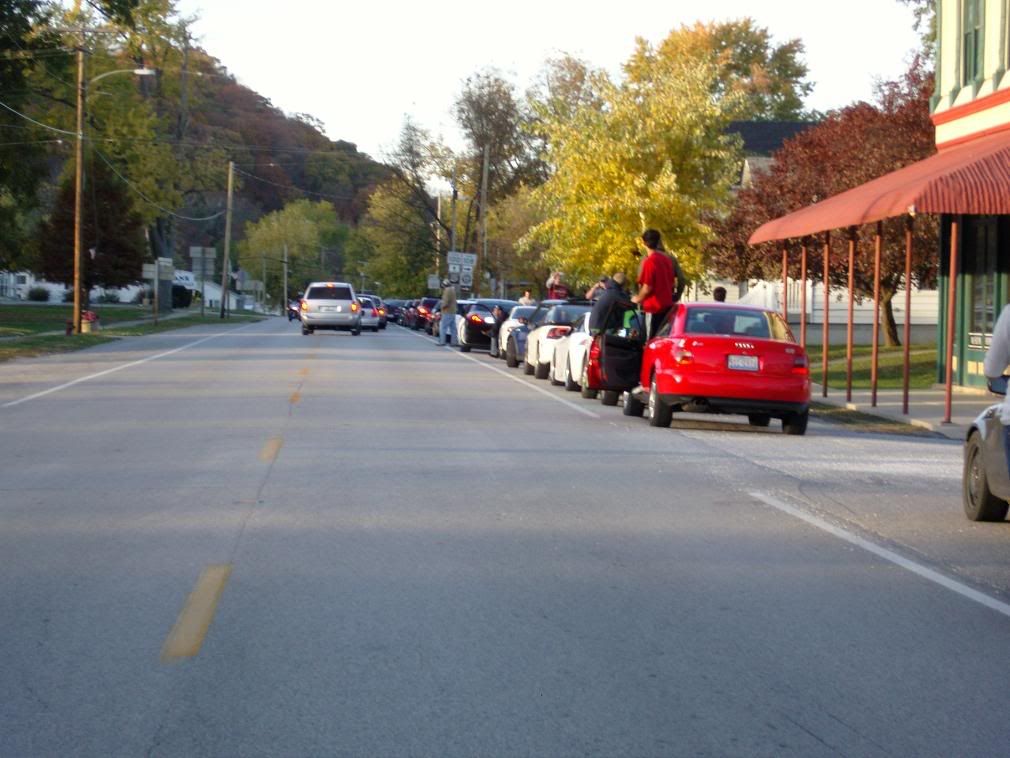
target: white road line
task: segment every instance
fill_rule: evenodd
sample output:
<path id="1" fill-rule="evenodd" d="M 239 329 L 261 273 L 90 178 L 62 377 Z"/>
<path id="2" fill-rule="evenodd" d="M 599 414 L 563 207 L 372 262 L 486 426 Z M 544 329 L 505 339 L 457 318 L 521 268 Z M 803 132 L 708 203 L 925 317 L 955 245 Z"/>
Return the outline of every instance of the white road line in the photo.
<path id="1" fill-rule="evenodd" d="M 765 504 L 794 517 L 898 566 L 916 575 L 978 603 L 1005 616 L 1010 617 L 1010 605 L 976 590 L 964 584 L 860 537 L 770 495 L 758 492 L 750 492 L 752 497 Z"/>
<path id="2" fill-rule="evenodd" d="M 97 373 L 82 377 L 52 388 L 0 405 L 0 408 L 9 408 L 67 389 L 81 383 L 93 380 L 116 372 L 175 354 L 216 338 L 233 334 L 239 330 L 248 328 L 251 324 L 230 331 L 214 334 L 172 350 L 153 355 L 142 359 L 117 366 Z"/>
<path id="3" fill-rule="evenodd" d="M 451 350 L 451 346 L 439 345 L 439 341 L 430 339 L 426 336 L 415 333 L 411 330 L 405 330 L 412 336 L 422 339 L 451 352 L 461 358 L 466 359 L 480 366 L 518 383 L 570 408 L 588 417 L 596 419 L 601 418 L 599 414 L 561 397 L 543 388 L 522 379 L 497 367 L 492 366 L 469 355 Z"/>

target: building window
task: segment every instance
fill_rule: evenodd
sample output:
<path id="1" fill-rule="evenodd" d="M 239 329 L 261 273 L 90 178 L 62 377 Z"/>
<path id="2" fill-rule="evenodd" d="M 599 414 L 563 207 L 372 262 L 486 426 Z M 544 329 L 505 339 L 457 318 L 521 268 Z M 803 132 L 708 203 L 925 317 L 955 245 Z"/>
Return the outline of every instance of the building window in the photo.
<path id="1" fill-rule="evenodd" d="M 983 75 L 984 20 L 984 0 L 964 0 L 963 11 L 962 36 L 962 68 L 963 84 L 967 85 L 980 82 Z"/>

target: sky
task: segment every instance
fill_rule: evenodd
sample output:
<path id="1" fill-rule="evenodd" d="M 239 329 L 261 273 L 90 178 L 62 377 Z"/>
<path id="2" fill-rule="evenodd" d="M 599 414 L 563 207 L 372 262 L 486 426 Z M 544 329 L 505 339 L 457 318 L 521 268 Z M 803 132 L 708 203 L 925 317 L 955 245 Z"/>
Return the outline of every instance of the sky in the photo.
<path id="1" fill-rule="evenodd" d="M 899 78 L 918 43 L 911 11 L 896 0 L 852 0 L 839 4 L 815 0 L 709 0 L 699 3 L 682 0 L 581 0 L 515 0 L 497 5 L 456 0 L 428 2 L 289 0 L 177 0 L 181 14 L 198 18 L 192 29 L 200 44 L 236 77 L 287 113 L 309 113 L 322 121 L 330 138 L 354 142 L 360 150 L 380 160 L 394 147 L 406 117 L 458 148 L 460 140 L 451 116 L 452 104 L 468 75 L 493 66 L 525 92 L 549 58 L 567 52 L 618 75 L 621 63 L 632 53 L 637 36 L 657 43 L 679 25 L 752 17 L 780 43 L 798 37 L 804 42 L 810 81 L 816 84 L 807 107 L 824 111 L 872 98 L 874 81 Z"/>

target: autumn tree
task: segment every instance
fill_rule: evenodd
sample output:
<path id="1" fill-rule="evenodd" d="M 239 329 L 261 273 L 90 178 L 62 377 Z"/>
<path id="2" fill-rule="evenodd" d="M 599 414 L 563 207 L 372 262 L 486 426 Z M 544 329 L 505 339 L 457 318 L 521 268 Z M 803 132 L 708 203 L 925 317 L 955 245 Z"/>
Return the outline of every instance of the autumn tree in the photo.
<path id="1" fill-rule="evenodd" d="M 879 85 L 875 104 L 860 102 L 832 113 L 820 124 L 789 140 L 777 154 L 769 171 L 758 175 L 753 186 L 740 190 L 731 214 L 713 221 L 717 233 L 709 247 L 714 273 L 739 281 L 755 278 L 775 278 L 781 274 L 779 247 L 772 243 L 750 247 L 746 239 L 762 224 L 923 159 L 935 152 L 933 127 L 930 120 L 928 104 L 933 82 L 932 72 L 919 57 L 901 80 Z M 891 302 L 903 282 L 905 252 L 903 219 L 885 221 L 881 287 L 881 317 L 888 346 L 900 344 Z M 917 283 L 930 286 L 935 275 L 934 253 L 938 231 L 935 218 L 921 216 L 916 222 L 914 269 Z M 855 295 L 869 298 L 873 292 L 873 256 L 869 254 L 869 245 L 864 241 L 855 269 Z M 838 253 L 832 256 L 831 278 L 834 286 L 847 286 L 847 258 L 844 235 L 837 234 L 832 237 Z M 812 245 L 809 266 L 814 270 L 820 270 L 820 245 Z"/>
<path id="2" fill-rule="evenodd" d="M 572 282 L 592 282 L 603 270 L 634 270 L 635 260 L 629 251 L 645 226 L 661 229 L 668 248 L 676 253 L 687 271 L 696 274 L 704 269 L 702 254 L 710 232 L 703 218 L 725 205 L 739 155 L 738 138 L 726 136 L 726 127 L 736 111 L 736 95 L 713 98 L 711 87 L 719 69 L 709 57 L 675 54 L 670 46 L 654 48 L 641 39 L 620 84 L 601 75 L 593 80 L 594 96 L 568 116 L 541 110 L 547 141 L 546 160 L 552 176 L 533 193 L 545 217 L 524 239 L 524 244 L 544 246 L 546 262 L 565 271 Z"/>
<path id="3" fill-rule="evenodd" d="M 708 60 L 714 67 L 710 81 L 711 92 L 716 98 L 731 101 L 736 109 L 733 114 L 734 120 L 805 120 L 804 98 L 813 90 L 813 84 L 807 80 L 808 69 L 803 59 L 804 47 L 801 40 L 793 39 L 776 45 L 768 28 L 758 26 L 752 18 L 718 22 L 700 22 L 674 30 L 660 44 L 656 52 L 660 57 Z M 633 79 L 640 60 L 636 54 L 626 65 L 627 72 Z M 646 58 L 641 61 L 647 67 L 650 61 Z"/>
<path id="4" fill-rule="evenodd" d="M 92 160 L 86 169 L 83 195 L 85 199 L 82 217 L 82 284 L 85 297 L 92 287 L 123 287 L 139 280 L 145 251 L 142 219 L 138 213 L 128 210 L 131 206 L 126 185 L 100 160 Z M 75 187 L 73 173 L 66 172 L 51 216 L 41 224 L 38 234 L 38 272 L 48 280 L 72 286 L 74 279 L 74 201 Z"/>

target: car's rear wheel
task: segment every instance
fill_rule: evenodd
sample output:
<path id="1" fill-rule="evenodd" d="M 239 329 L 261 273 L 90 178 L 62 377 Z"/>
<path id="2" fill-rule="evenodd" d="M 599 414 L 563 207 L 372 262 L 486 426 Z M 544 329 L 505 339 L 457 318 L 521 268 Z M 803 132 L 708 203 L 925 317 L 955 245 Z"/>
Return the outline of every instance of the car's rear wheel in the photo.
<path id="1" fill-rule="evenodd" d="M 513 368 L 518 367 L 519 363 L 516 353 L 516 347 L 515 342 L 511 339 L 507 342 L 505 359 L 508 367 Z"/>
<path id="2" fill-rule="evenodd" d="M 304 325 L 302 325 L 301 330 L 302 335 L 305 336 L 311 335 L 313 330 L 309 328 Z"/>
<path id="3" fill-rule="evenodd" d="M 659 395 L 655 375 L 653 374 L 650 381 L 650 386 L 646 413 L 650 426 L 657 427 L 668 427 L 672 420 L 672 408 L 664 402 Z"/>
<path id="4" fill-rule="evenodd" d="M 535 378 L 543 380 L 548 378 L 551 368 L 549 363 L 546 364 L 539 362 L 539 358 L 535 365 L 534 370 Z"/>
<path id="5" fill-rule="evenodd" d="M 356 328 L 352 328 L 351 332 L 352 336 L 356 336 L 360 335 L 361 330 L 360 327 L 354 327 Z"/>
<path id="6" fill-rule="evenodd" d="M 981 438 L 979 432 L 973 432 L 966 445 L 962 481 L 963 507 L 967 518 L 973 521 L 1000 521 L 1004 520 L 1010 507 L 1007 502 L 994 495 L 989 488 L 985 467 L 984 452 Z"/>
<path id="7" fill-rule="evenodd" d="M 566 367 L 564 384 L 566 391 L 575 391 L 579 390 L 579 385 L 574 380 L 571 373 L 571 365 L 569 359 L 566 363 Z"/>
<path id="8" fill-rule="evenodd" d="M 785 434 L 790 435 L 804 435 L 807 430 L 809 411 L 791 414 L 782 419 L 782 429 Z"/>
<path id="9" fill-rule="evenodd" d="M 749 425 L 757 427 L 768 427 L 770 424 L 770 415 L 762 413 L 755 413 L 751 414 L 748 414 Z"/>
<path id="10" fill-rule="evenodd" d="M 583 398 L 590 399 L 594 399 L 598 396 L 598 391 L 590 388 L 588 377 L 588 365 L 584 365 L 581 380 L 581 389 L 580 393 Z"/>
<path id="11" fill-rule="evenodd" d="M 613 390 L 603 390 L 600 395 L 601 404 L 608 406 L 616 406 L 620 398 L 620 393 Z"/>
<path id="12" fill-rule="evenodd" d="M 645 404 L 633 395 L 631 391 L 624 392 L 623 412 L 625 416 L 641 417 L 645 409 Z"/>

